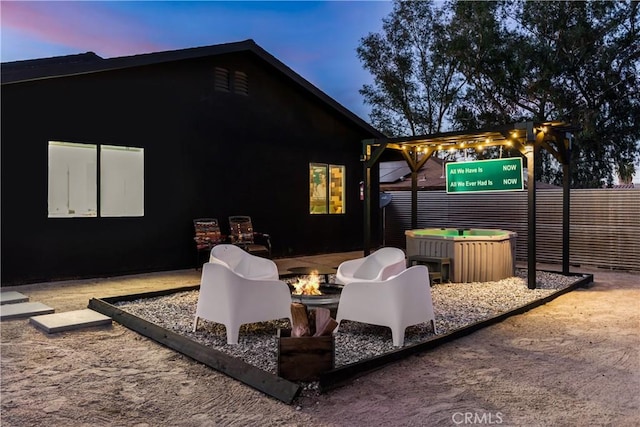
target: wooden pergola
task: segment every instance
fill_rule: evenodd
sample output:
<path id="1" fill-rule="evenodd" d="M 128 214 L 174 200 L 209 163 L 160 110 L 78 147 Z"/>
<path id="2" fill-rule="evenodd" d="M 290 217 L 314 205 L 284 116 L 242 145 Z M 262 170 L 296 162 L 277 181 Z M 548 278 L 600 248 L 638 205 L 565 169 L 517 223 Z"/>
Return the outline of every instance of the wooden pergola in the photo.
<path id="1" fill-rule="evenodd" d="M 522 122 L 474 131 L 450 132 L 420 136 L 363 140 L 363 151 L 362 158 L 364 173 L 364 254 L 369 255 L 371 244 L 371 169 L 379 160 L 383 152 L 388 149 L 401 152 L 411 171 L 411 227 L 417 229 L 417 205 L 418 171 L 435 152 L 443 150 L 472 148 L 479 149 L 490 146 L 504 146 L 517 149 L 527 160 L 528 228 L 527 256 L 528 260 L 528 288 L 536 289 L 536 167 L 539 161 L 539 151 L 543 148 L 553 155 L 562 165 L 563 177 L 563 259 L 562 264 L 563 274 L 569 274 L 570 186 L 570 168 L 573 133 L 579 131 L 579 127 L 562 122 Z"/>

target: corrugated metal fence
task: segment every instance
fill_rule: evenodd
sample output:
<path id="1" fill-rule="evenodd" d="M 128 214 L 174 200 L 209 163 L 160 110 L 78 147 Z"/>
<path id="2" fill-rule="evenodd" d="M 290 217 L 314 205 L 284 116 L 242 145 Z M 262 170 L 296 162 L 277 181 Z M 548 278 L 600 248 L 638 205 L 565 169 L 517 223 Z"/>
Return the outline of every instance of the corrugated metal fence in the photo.
<path id="1" fill-rule="evenodd" d="M 640 270 L 640 189 L 574 189 L 570 195 L 570 264 L 575 265 L 585 264 L 612 268 Z M 418 191 L 418 228 L 448 227 L 457 228 L 498 228 L 517 232 L 516 254 L 517 260 L 527 260 L 527 192 L 447 194 L 443 191 Z M 562 263 L 562 189 L 538 190 L 536 195 L 537 261 L 545 263 Z M 385 209 L 385 245 L 405 248 L 404 231 L 411 228 L 411 192 L 405 191 L 389 192 L 394 198 Z"/>

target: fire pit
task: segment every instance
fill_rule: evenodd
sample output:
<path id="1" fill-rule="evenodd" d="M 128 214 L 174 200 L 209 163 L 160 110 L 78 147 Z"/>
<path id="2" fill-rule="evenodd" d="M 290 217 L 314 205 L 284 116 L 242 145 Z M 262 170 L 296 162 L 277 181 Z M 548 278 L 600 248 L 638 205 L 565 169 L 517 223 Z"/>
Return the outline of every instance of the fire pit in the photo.
<path id="1" fill-rule="evenodd" d="M 336 287 L 340 285 L 332 285 L 326 286 L 322 285 L 320 289 L 321 294 L 317 295 L 306 295 L 302 294 L 300 295 L 292 294 L 292 301 L 301 303 L 311 308 L 321 306 L 337 305 L 339 301 L 341 289 Z"/>
<path id="2" fill-rule="evenodd" d="M 324 281 L 327 285 L 330 281 L 329 276 L 336 273 L 338 271 L 334 268 L 319 265 L 311 267 L 309 266 L 298 267 L 294 267 L 287 269 L 291 273 L 301 275 L 309 275 L 313 274 L 320 275 L 324 276 Z"/>
<path id="3" fill-rule="evenodd" d="M 319 275 L 317 270 L 311 270 L 309 275 L 304 278 L 298 277 L 296 282 L 292 283 L 292 301 L 301 303 L 311 308 L 320 306 L 325 307 L 334 305 L 337 306 L 342 288 L 342 285 L 325 283 L 320 285 Z"/>

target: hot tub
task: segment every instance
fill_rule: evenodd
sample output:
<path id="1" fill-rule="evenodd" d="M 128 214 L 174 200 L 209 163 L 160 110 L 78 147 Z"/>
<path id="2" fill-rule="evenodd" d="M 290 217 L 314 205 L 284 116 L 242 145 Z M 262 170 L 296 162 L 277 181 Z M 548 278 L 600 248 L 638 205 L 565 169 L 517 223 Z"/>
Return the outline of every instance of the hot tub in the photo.
<path id="1" fill-rule="evenodd" d="M 430 228 L 405 231 L 406 239 L 406 251 L 407 257 L 448 258 L 450 262 L 449 281 L 459 283 L 495 281 L 514 276 L 515 272 L 515 241 L 517 233 L 505 230 L 486 229 Z"/>

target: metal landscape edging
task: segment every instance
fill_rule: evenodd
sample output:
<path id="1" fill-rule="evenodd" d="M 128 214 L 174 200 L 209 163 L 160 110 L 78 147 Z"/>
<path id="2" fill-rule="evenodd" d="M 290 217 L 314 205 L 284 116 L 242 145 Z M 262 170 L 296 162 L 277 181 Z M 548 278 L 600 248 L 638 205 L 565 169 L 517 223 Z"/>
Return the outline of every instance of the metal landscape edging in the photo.
<path id="1" fill-rule="evenodd" d="M 113 302 L 159 296 L 191 290 L 197 290 L 199 286 L 146 293 L 99 299 L 93 297 L 89 302 L 89 308 L 108 316 L 122 325 L 165 346 L 181 353 L 205 365 L 283 402 L 290 404 L 300 392 L 301 386 L 258 368 L 239 359 L 199 343 L 175 332 L 169 330 L 131 314 L 114 306 Z"/>
<path id="2" fill-rule="evenodd" d="M 199 289 L 199 284 L 195 286 L 176 288 L 166 290 L 104 298 L 92 298 L 89 302 L 89 308 L 108 316 L 124 326 L 167 347 L 179 352 L 205 365 L 285 403 L 291 404 L 301 391 L 300 385 L 258 368 L 241 360 L 202 344 L 129 313 L 113 305 L 116 302 L 155 297 Z M 584 287 L 593 282 L 593 274 L 572 273 L 568 275 L 583 277 L 567 287 L 517 308 L 455 330 L 447 334 L 405 347 L 371 358 L 339 367 L 320 375 L 319 386 L 321 392 L 325 392 L 345 384 L 354 379 L 379 368 L 407 357 L 431 350 L 441 345 L 470 334 L 478 330 L 499 322 L 511 316 L 527 312 L 579 287 Z"/>
<path id="3" fill-rule="evenodd" d="M 437 336 L 428 340 L 401 348 L 375 357 L 336 368 L 321 375 L 319 379 L 320 390 L 324 392 L 339 387 L 360 376 L 389 364 L 408 357 L 414 355 L 431 350 L 439 346 L 472 333 L 483 328 L 502 321 L 509 317 L 527 312 L 579 287 L 584 287 L 593 282 L 593 274 L 571 273 L 568 276 L 582 276 L 583 278 L 566 287 L 544 297 L 500 314 L 468 325 L 441 336 Z M 562 274 L 557 272 L 552 273 Z"/>

